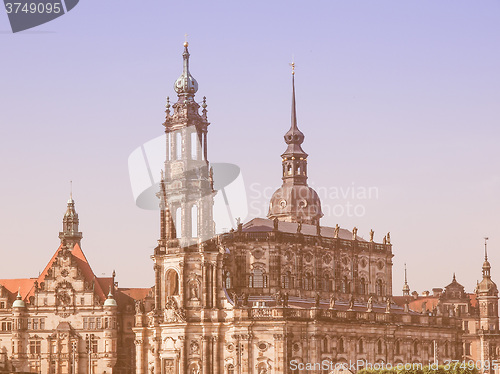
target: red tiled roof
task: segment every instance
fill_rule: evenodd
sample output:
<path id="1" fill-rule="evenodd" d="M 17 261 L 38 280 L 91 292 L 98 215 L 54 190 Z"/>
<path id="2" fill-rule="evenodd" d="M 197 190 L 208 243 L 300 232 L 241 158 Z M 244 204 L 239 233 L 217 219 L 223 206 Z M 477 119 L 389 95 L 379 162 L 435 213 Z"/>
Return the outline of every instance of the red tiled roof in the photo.
<path id="1" fill-rule="evenodd" d="M 12 302 L 16 297 L 19 290 L 23 299 L 27 297 L 29 292 L 33 287 L 36 278 L 30 278 L 26 279 L 0 279 L 0 285 L 4 286 L 6 290 L 10 293 L 9 298 Z"/>

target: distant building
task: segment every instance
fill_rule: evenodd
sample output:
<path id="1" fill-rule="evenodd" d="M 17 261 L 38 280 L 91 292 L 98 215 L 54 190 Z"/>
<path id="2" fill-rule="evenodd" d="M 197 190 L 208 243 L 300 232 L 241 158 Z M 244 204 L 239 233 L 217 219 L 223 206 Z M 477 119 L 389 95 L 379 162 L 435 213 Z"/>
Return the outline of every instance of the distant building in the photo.
<path id="1" fill-rule="evenodd" d="M 79 219 L 75 209 L 74 200 L 70 197 L 63 220 L 63 231 L 59 234 L 61 244 L 41 274 L 37 278 L 15 279 L 0 279 L 0 373 L 14 372 L 61 373 L 75 374 L 80 373 L 134 373 L 135 366 L 133 325 L 136 299 L 141 299 L 147 304 L 149 289 L 121 289 L 116 287 L 114 271 L 112 277 L 96 277 L 91 268 L 81 248 L 82 234 L 79 230 Z"/>

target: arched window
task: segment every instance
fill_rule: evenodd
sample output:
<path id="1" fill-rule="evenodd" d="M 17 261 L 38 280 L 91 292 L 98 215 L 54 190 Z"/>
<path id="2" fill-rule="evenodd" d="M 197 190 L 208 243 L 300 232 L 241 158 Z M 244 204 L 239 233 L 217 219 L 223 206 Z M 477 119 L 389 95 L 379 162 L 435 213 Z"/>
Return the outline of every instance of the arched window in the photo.
<path id="1" fill-rule="evenodd" d="M 395 354 L 398 355 L 400 354 L 400 342 L 399 340 L 395 342 Z"/>
<path id="2" fill-rule="evenodd" d="M 198 210 L 197 205 L 193 205 L 191 209 L 191 231 L 192 235 L 191 236 L 192 238 L 196 238 L 198 235 Z"/>
<path id="3" fill-rule="evenodd" d="M 376 295 L 381 296 L 383 296 L 383 283 L 381 279 L 378 279 L 376 282 Z"/>
<path id="4" fill-rule="evenodd" d="M 322 350 L 324 353 L 328 352 L 328 340 L 325 336 L 322 340 Z"/>
<path id="5" fill-rule="evenodd" d="M 362 296 L 363 295 L 367 294 L 367 283 L 364 277 L 360 279 L 359 292 Z"/>
<path id="6" fill-rule="evenodd" d="M 328 292 L 332 291 L 332 284 L 331 279 L 328 273 L 325 273 L 324 275 L 324 279 L 323 290 L 324 290 Z"/>
<path id="7" fill-rule="evenodd" d="M 286 271 L 282 278 L 282 288 L 288 289 L 291 288 L 291 275 L 289 271 Z"/>
<path id="8" fill-rule="evenodd" d="M 178 160 L 182 159 L 182 136 L 180 132 L 178 132 L 180 131 L 176 132 L 176 159 Z"/>
<path id="9" fill-rule="evenodd" d="M 338 353 L 343 353 L 345 352 L 344 341 L 344 340 L 341 336 L 338 341 L 338 345 L 337 349 Z"/>
<path id="10" fill-rule="evenodd" d="M 345 293 L 349 293 L 349 287 L 348 278 L 349 277 L 345 276 L 342 278 L 341 285 L 341 292 Z"/>
<path id="11" fill-rule="evenodd" d="M 382 340 L 378 340 L 377 345 L 377 353 L 379 354 L 383 354 L 383 347 Z"/>
<path id="12" fill-rule="evenodd" d="M 175 226 L 175 230 L 178 235 L 182 233 L 181 229 L 181 225 L 182 221 L 181 218 L 182 214 L 181 209 L 179 206 L 175 211 L 175 223 L 174 221 Z"/>
<path id="13" fill-rule="evenodd" d="M 227 367 L 227 374 L 234 374 L 235 372 L 235 370 L 233 369 L 235 369 L 233 364 L 229 364 Z"/>
<path id="14" fill-rule="evenodd" d="M 288 175 L 292 175 L 292 166 L 293 165 L 289 164 L 287 166 L 287 173 Z"/>
<path id="15" fill-rule="evenodd" d="M 199 145 L 198 136 L 197 132 L 193 132 L 192 134 L 191 132 L 191 156 L 193 160 L 197 160 L 198 154 L 198 149 Z"/>
<path id="16" fill-rule="evenodd" d="M 418 355 L 418 343 L 416 340 L 413 344 L 413 351 L 415 352 L 412 352 L 416 355 Z"/>
<path id="17" fill-rule="evenodd" d="M 166 278 L 166 292 L 167 296 L 171 296 L 178 295 L 179 293 L 179 280 L 178 275 L 176 271 L 172 269 L 171 269 L 167 271 Z"/>
<path id="18" fill-rule="evenodd" d="M 313 288 L 312 282 L 313 282 L 312 278 L 312 274 L 308 272 L 307 272 L 304 277 L 304 289 L 307 290 L 312 290 Z"/>
<path id="19" fill-rule="evenodd" d="M 444 355 L 447 356 L 448 356 L 449 352 L 449 347 L 448 342 L 445 342 L 444 347 Z"/>
<path id="20" fill-rule="evenodd" d="M 252 287 L 255 288 L 261 288 L 265 287 L 265 278 L 263 270 L 259 269 L 254 269 L 252 275 L 251 280 L 252 278 Z"/>
<path id="21" fill-rule="evenodd" d="M 358 342 L 358 353 L 364 353 L 364 344 L 362 339 L 361 338 Z"/>

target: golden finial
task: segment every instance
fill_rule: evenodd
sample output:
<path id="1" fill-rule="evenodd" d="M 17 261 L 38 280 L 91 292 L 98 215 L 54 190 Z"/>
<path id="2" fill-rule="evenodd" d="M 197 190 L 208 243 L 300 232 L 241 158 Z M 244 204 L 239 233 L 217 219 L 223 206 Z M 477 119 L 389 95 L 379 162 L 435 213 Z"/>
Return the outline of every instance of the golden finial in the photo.
<path id="1" fill-rule="evenodd" d="M 185 35 L 185 38 L 184 47 L 188 47 L 188 45 L 189 45 L 187 40 L 188 36 L 187 32 Z"/>
<path id="2" fill-rule="evenodd" d="M 295 62 L 293 62 L 289 64 L 292 68 L 292 75 L 296 74 L 295 73 Z"/>

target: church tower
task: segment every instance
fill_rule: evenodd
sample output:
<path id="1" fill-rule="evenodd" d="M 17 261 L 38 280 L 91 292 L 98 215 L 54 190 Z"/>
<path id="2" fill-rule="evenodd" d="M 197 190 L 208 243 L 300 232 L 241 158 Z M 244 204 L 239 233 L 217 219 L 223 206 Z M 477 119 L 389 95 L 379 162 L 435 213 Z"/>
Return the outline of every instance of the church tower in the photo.
<path id="1" fill-rule="evenodd" d="M 209 123 L 207 119 L 206 98 L 203 98 L 202 108 L 202 115 L 198 114 L 200 106 L 195 100 L 195 94 L 198 89 L 198 84 L 189 71 L 189 58 L 188 43 L 184 42 L 183 71 L 173 86 L 178 96 L 176 103 L 171 106 L 169 98 L 167 98 L 165 123 L 166 143 L 166 159 L 159 192 L 161 215 L 160 246 L 166 247 L 173 246 L 185 247 L 212 238 L 215 232 L 212 209 L 214 192 L 213 187 L 212 171 L 207 160 L 207 130 Z"/>
<path id="2" fill-rule="evenodd" d="M 485 259 L 482 268 L 482 279 L 477 288 L 477 298 L 479 306 L 480 322 L 480 328 L 483 330 L 498 331 L 498 290 L 496 284 L 492 281 L 490 271 L 491 273 L 491 266 L 488 260 L 487 251 L 487 239 L 485 239 Z"/>
<path id="3" fill-rule="evenodd" d="M 304 152 L 301 146 L 304 140 L 304 134 L 298 129 L 296 112 L 294 74 L 294 63 L 292 63 L 292 101 L 291 126 L 284 138 L 287 148 L 282 155 L 282 185 L 273 195 L 270 202 L 268 217 L 271 219 L 277 219 L 280 221 L 319 225 L 319 221 L 323 214 L 321 208 L 321 203 L 316 191 L 307 185 L 307 160 L 308 154 Z"/>
<path id="4" fill-rule="evenodd" d="M 166 158 L 158 193 L 160 208 L 160 238 L 152 256 L 155 274 L 154 297 L 154 309 L 148 312 L 139 306 L 136 311 L 136 370 L 137 374 L 186 373 L 196 372 L 203 366 L 203 373 L 208 373 L 211 357 L 215 354 L 214 341 L 211 336 L 199 341 L 208 320 L 217 319 L 223 297 L 221 286 L 222 282 L 222 256 L 214 236 L 215 230 L 213 218 L 213 174 L 207 158 L 207 131 L 208 127 L 206 98 L 199 104 L 194 100 L 199 85 L 190 73 L 188 43 L 184 44 L 182 73 L 173 86 L 177 94 L 177 100 L 172 106 L 167 98 L 165 123 L 166 141 Z M 187 354 L 192 351 L 198 352 L 206 357 L 202 363 L 188 361 Z M 172 330 L 172 323 L 178 327 Z"/>
<path id="5" fill-rule="evenodd" d="M 81 240 L 83 236 L 81 231 L 79 233 L 79 220 L 78 215 L 75 209 L 75 203 L 72 197 L 72 192 L 69 199 L 67 203 L 67 209 L 65 214 L 63 218 L 63 231 L 59 233 L 59 238 L 61 239 L 61 243 L 67 245 L 71 250 L 75 244 L 81 244 Z"/>

